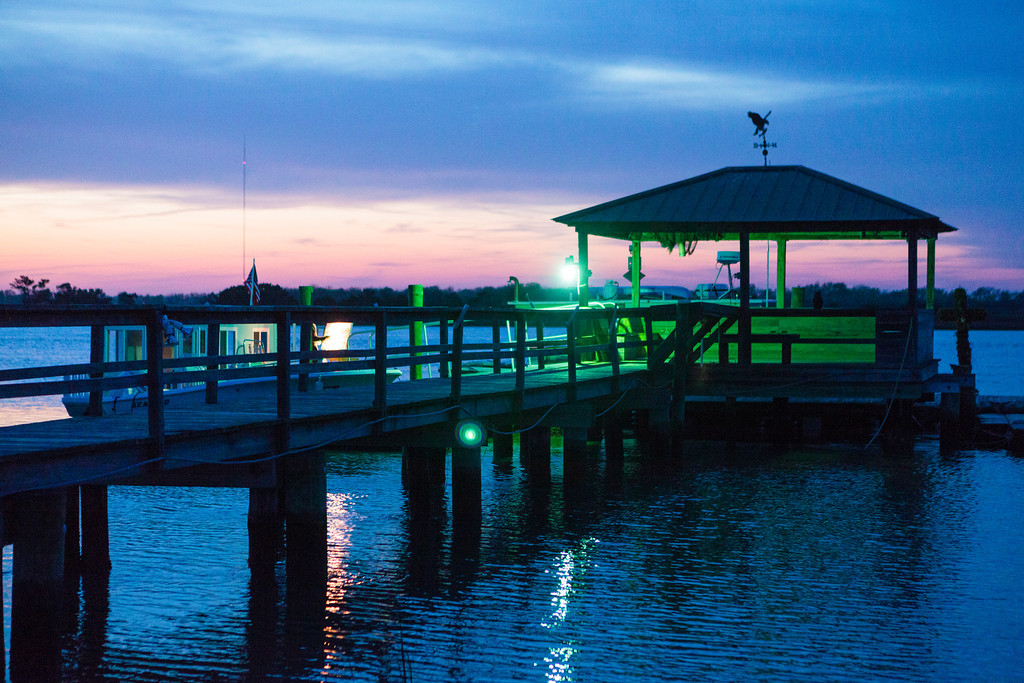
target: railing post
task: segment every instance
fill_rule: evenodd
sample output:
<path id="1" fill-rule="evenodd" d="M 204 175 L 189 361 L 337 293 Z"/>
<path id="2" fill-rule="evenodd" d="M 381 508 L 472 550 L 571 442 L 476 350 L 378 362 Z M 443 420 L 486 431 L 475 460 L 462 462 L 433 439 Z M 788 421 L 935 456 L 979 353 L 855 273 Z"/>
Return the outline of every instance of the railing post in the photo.
<path id="1" fill-rule="evenodd" d="M 451 403 L 453 406 L 461 403 L 462 357 L 463 349 L 464 327 L 464 319 L 469 309 L 469 305 L 464 305 L 453 327 L 453 332 L 451 380 Z"/>
<path id="2" fill-rule="evenodd" d="M 620 364 L 618 343 L 617 339 L 618 329 L 618 308 L 616 305 L 611 312 L 608 329 L 609 343 L 609 358 L 612 366 L 613 380 L 613 391 L 617 393 L 619 389 Z"/>
<path id="3" fill-rule="evenodd" d="M 207 357 L 211 357 L 219 355 L 219 339 L 220 323 L 209 323 L 207 331 L 207 338 L 206 353 Z M 206 392 L 206 404 L 216 404 L 218 401 L 218 381 L 215 379 L 208 379 L 205 386 Z M 208 370 L 213 371 L 219 368 L 218 364 L 213 363 L 206 366 Z"/>
<path id="4" fill-rule="evenodd" d="M 277 313 L 276 326 L 277 345 L 276 360 L 277 400 L 277 415 L 278 419 L 286 420 L 290 418 L 290 363 L 291 353 L 290 348 L 291 316 L 289 310 Z"/>
<path id="5" fill-rule="evenodd" d="M 276 361 L 276 369 L 277 417 L 279 422 L 275 429 L 275 448 L 278 453 L 288 451 L 290 439 L 288 422 L 290 415 L 291 394 L 290 389 L 290 343 L 291 321 L 290 311 L 278 312 L 275 317 L 277 350 L 275 355 Z"/>
<path id="6" fill-rule="evenodd" d="M 568 377 L 568 397 L 569 401 L 575 401 L 577 397 L 576 376 L 576 328 L 575 317 L 580 308 L 577 306 L 570 315 L 566 325 L 567 345 Z"/>
<path id="7" fill-rule="evenodd" d="M 492 370 L 494 374 L 499 374 L 501 371 L 501 364 L 500 347 L 501 343 L 500 334 L 500 325 L 495 321 L 492 325 Z"/>
<path id="8" fill-rule="evenodd" d="M 448 314 L 444 312 L 439 322 L 439 336 L 440 354 L 441 358 L 439 366 L 439 375 L 442 379 L 450 377 L 449 366 L 449 339 L 448 334 L 449 330 L 448 319 Z"/>
<path id="9" fill-rule="evenodd" d="M 516 327 L 515 358 L 515 367 L 516 377 L 515 382 L 516 400 L 521 404 L 522 399 L 525 388 L 526 352 L 526 315 L 520 312 L 515 315 Z"/>
<path id="10" fill-rule="evenodd" d="M 162 362 L 163 358 L 163 312 L 159 309 L 151 311 L 146 324 L 147 393 L 148 411 L 148 432 L 152 448 L 152 457 L 163 457 L 164 447 L 164 400 L 163 393 L 164 383 Z"/>
<path id="11" fill-rule="evenodd" d="M 741 365 L 750 365 L 752 361 L 751 336 L 752 332 L 751 325 L 750 292 L 749 232 L 740 232 L 740 300 L 738 325 L 737 362 Z"/>
<path id="12" fill-rule="evenodd" d="M 385 418 L 387 413 L 386 378 L 387 340 L 387 314 L 385 310 L 379 310 L 375 324 L 375 351 L 374 364 L 375 378 L 374 407 L 378 413 L 380 418 Z M 379 423 L 375 427 L 375 432 L 383 431 Z"/>
<path id="13" fill-rule="evenodd" d="M 307 321 L 299 323 L 299 350 L 304 353 L 313 351 L 313 331 L 312 327 L 314 323 Z M 298 392 L 309 392 L 309 380 L 308 367 L 312 361 L 308 359 L 299 360 Z M 312 306 L 313 286 L 299 286 L 300 298 L 300 304 L 304 306 Z"/>
<path id="14" fill-rule="evenodd" d="M 650 315 L 650 311 L 649 308 L 644 319 L 644 325 L 646 340 L 647 363 L 648 369 L 653 369 L 653 362 L 656 349 L 653 327 L 653 321 Z"/>
<path id="15" fill-rule="evenodd" d="M 544 349 L 543 345 L 544 337 L 544 328 L 542 320 L 538 319 L 536 326 L 536 341 L 538 352 L 538 357 L 537 366 L 539 370 L 544 370 L 546 363 L 546 355 L 543 354 Z"/>
<path id="16" fill-rule="evenodd" d="M 409 346 L 413 348 L 424 345 L 424 324 L 421 319 L 417 319 L 409 323 Z M 408 285 L 408 303 L 410 307 L 419 308 L 423 308 L 423 285 L 415 284 Z M 410 352 L 410 379 L 421 379 L 423 376 L 423 366 L 417 363 L 413 360 L 415 356 L 421 356 L 422 352 Z"/>
<path id="17" fill-rule="evenodd" d="M 689 304 L 677 302 L 675 314 L 675 346 L 673 366 L 673 388 L 670 409 L 671 429 L 674 443 L 680 441 L 683 433 L 685 417 L 686 382 L 689 360 L 690 339 L 693 332 L 690 316 Z"/>
<path id="18" fill-rule="evenodd" d="M 102 325 L 92 325 L 90 337 L 90 363 L 101 363 L 104 359 L 104 340 L 105 327 Z M 89 399 L 89 405 L 86 414 L 92 416 L 101 416 L 103 412 L 102 401 L 103 393 L 102 389 L 97 389 L 90 392 Z M 94 372 L 90 374 L 90 378 L 103 378 L 103 372 Z"/>

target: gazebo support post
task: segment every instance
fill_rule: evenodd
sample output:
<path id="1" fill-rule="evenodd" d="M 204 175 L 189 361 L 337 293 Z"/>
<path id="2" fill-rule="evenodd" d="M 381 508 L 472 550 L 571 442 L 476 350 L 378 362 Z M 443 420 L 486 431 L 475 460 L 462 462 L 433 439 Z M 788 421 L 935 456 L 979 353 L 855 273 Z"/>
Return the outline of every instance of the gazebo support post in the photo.
<path id="1" fill-rule="evenodd" d="M 749 232 L 740 232 L 740 300 L 738 352 L 738 364 L 750 364 L 752 360 L 751 339 L 750 294 L 750 239 Z"/>
<path id="2" fill-rule="evenodd" d="M 908 252 L 908 311 L 909 315 L 908 328 L 909 341 L 907 351 L 912 368 L 917 366 L 917 349 L 916 338 L 918 334 L 917 325 L 918 264 L 918 236 L 916 230 L 912 229 L 907 232 Z"/>
<path id="3" fill-rule="evenodd" d="M 641 263 L 641 240 L 637 239 L 633 239 L 631 243 L 630 275 L 631 289 L 631 305 L 635 308 L 639 307 L 640 303 L 640 285 Z"/>
<path id="4" fill-rule="evenodd" d="M 786 253 L 786 240 L 782 239 L 777 239 L 777 250 L 776 254 L 777 260 L 776 287 L 776 307 L 779 309 L 785 309 Z"/>
<path id="5" fill-rule="evenodd" d="M 578 241 L 578 260 L 579 264 L 578 293 L 578 300 L 580 308 L 589 306 L 589 274 L 588 233 L 581 231 L 577 231 Z"/>
<path id="6" fill-rule="evenodd" d="M 935 286 L 935 277 L 936 237 L 931 237 L 927 239 L 927 260 L 926 283 L 926 308 L 930 310 L 934 310 Z"/>
<path id="7" fill-rule="evenodd" d="M 912 230 L 908 232 L 907 242 L 908 246 L 908 309 L 912 314 L 916 313 L 917 307 L 918 281 L 918 241 L 916 232 Z"/>

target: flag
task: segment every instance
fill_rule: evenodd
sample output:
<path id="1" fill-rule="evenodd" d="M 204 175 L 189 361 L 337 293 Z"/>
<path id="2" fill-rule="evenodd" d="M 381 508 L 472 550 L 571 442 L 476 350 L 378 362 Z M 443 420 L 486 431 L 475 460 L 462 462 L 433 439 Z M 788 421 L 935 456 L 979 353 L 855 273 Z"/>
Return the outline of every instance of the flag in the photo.
<path id="1" fill-rule="evenodd" d="M 250 301 L 250 305 L 260 302 L 260 294 L 258 286 L 257 273 L 255 264 L 255 260 L 253 260 L 253 265 L 247 279 L 244 284 L 249 293 Z"/>

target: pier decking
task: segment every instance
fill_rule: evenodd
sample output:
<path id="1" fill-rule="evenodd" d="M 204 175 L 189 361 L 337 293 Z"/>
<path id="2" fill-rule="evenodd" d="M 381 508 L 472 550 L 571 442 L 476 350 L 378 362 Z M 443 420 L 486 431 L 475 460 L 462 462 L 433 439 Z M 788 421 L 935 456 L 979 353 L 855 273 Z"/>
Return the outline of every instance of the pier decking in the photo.
<path id="1" fill-rule="evenodd" d="M 79 483 L 106 483 L 142 477 L 157 470 L 166 472 L 277 453 L 284 421 L 277 418 L 276 398 L 269 387 L 263 396 L 230 399 L 219 403 L 180 407 L 166 406 L 164 412 L 163 454 L 156 467 L 146 410 L 127 415 L 68 419 L 0 428 L 0 494 Z M 382 418 L 374 408 L 373 387 L 296 392 L 291 401 L 291 415 L 287 422 L 287 451 L 372 438 L 379 444 L 387 440 L 401 448 L 400 432 L 429 430 L 466 417 L 512 425 L 513 404 L 527 416 L 569 403 L 566 365 L 527 373 L 522 393 L 517 392 L 515 373 L 481 374 L 463 377 L 462 400 L 458 405 L 451 404 L 451 379 L 438 378 L 396 383 L 388 388 L 388 415 Z M 610 402 L 614 377 L 609 365 L 577 368 L 577 401 Z M 258 486 L 262 480 L 245 465 L 233 476 L 222 469 L 213 477 L 192 473 L 192 484 Z M 623 362 L 618 382 L 633 382 L 632 389 L 638 396 L 646 390 L 646 362 Z M 434 441 L 451 443 L 448 435 L 438 435 Z M 171 476 L 154 481 L 173 481 Z"/>
<path id="2" fill-rule="evenodd" d="M 537 414 L 549 411 L 549 426 L 564 412 L 588 423 L 613 405 L 619 413 L 651 408 L 682 429 L 686 402 L 727 398 L 819 400 L 889 399 L 915 400 L 930 392 L 955 391 L 958 382 L 938 374 L 931 352 L 930 312 L 752 310 L 751 334 L 737 334 L 740 308 L 712 303 L 684 303 L 638 308 L 478 311 L 464 309 L 194 308 L 166 309 L 176 319 L 211 328 L 241 320 L 272 320 L 282 344 L 276 354 L 205 355 L 163 360 L 158 323 L 165 309 L 108 307 L 102 309 L 6 307 L 0 319 L 4 325 L 87 325 L 93 330 L 93 363 L 0 371 L 0 398 L 89 390 L 96 399 L 112 387 L 145 386 L 151 396 L 161 396 L 165 382 L 201 381 L 207 384 L 207 403 L 187 408 L 152 400 L 132 414 L 57 421 L 0 428 L 0 496 L 86 482 L 101 483 L 210 464 L 265 457 L 324 444 L 371 438 L 400 446 L 408 440 L 452 447 L 449 427 L 460 419 L 473 418 L 512 429 L 531 425 Z M 378 331 L 375 347 L 359 351 L 314 351 L 305 337 L 293 352 L 291 339 L 314 320 L 352 319 Z M 148 361 L 103 362 L 96 351 L 105 324 L 146 324 L 150 339 Z M 374 370 L 373 386 L 296 391 L 294 379 L 324 367 Z M 433 345 L 388 347 L 386 338 L 389 325 L 438 324 L 439 337 Z M 232 399 L 217 393 L 218 382 L 253 375 L 273 378 L 263 393 Z M 384 372 L 397 366 L 412 370 L 432 366 L 437 377 L 388 384 Z M 465 344 L 463 329 L 469 323 L 492 327 L 492 344 Z M 484 373 L 466 374 L 464 361 L 486 364 Z M 501 342 L 502 327 L 516 337 Z M 742 352 L 752 360 L 736 362 Z"/>

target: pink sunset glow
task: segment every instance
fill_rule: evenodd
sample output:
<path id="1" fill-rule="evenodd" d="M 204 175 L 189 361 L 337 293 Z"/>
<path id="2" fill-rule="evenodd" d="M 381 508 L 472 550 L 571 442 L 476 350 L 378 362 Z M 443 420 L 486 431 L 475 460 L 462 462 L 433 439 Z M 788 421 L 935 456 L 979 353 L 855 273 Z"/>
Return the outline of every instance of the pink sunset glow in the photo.
<path id="1" fill-rule="evenodd" d="M 292 288 L 304 283 L 333 287 L 402 287 L 413 282 L 454 288 L 504 285 L 510 275 L 547 286 L 559 287 L 558 266 L 577 249 L 575 232 L 550 218 L 603 200 L 595 197 L 541 199 L 525 193 L 351 200 L 286 196 L 249 202 L 244 212 L 245 256 L 243 262 L 243 213 L 239 200 L 211 190 L 165 187 L 24 185 L 0 187 L 0 217 L 6 249 L 0 270 L 4 285 L 22 274 L 114 293 L 125 291 L 145 294 L 216 291 L 242 282 L 252 259 L 256 259 L 261 280 Z M 906 247 L 904 242 L 878 243 L 834 242 L 823 244 L 793 242 L 788 247 L 787 282 L 789 286 L 829 281 L 899 290 L 906 286 Z M 968 245 L 962 232 L 939 238 L 937 286 L 941 288 L 989 286 L 1012 288 L 1020 283 L 1020 270 Z M 644 285 L 693 286 L 716 279 L 716 252 L 737 248 L 735 243 L 701 243 L 694 254 L 683 258 L 651 242 L 643 246 Z M 590 252 L 593 286 L 615 279 L 623 285 L 628 251 L 625 243 L 591 237 Z M 751 247 L 752 284 L 775 288 L 775 245 L 754 240 Z M 920 248 L 922 280 L 925 248 Z"/>

